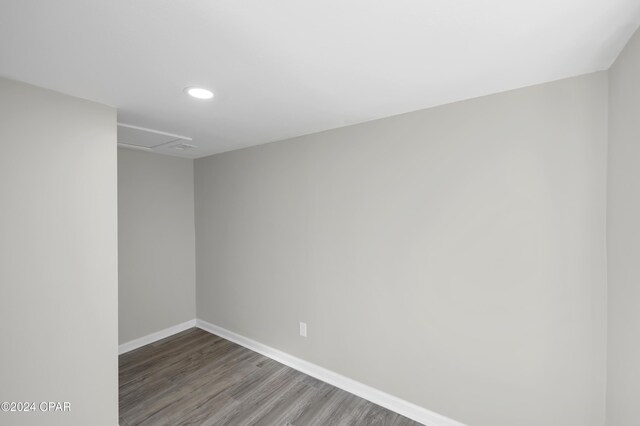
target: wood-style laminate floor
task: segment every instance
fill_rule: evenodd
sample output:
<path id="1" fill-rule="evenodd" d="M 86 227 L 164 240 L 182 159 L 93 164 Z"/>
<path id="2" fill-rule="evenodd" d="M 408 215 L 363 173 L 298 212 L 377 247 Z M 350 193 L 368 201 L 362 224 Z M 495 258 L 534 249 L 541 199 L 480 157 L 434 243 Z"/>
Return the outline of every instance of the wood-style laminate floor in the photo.
<path id="1" fill-rule="evenodd" d="M 196 328 L 178 334 L 119 356 L 119 382 L 120 426 L 155 425 L 352 425 L 406 426 L 419 424 L 395 413 L 297 371 L 222 338 Z"/>

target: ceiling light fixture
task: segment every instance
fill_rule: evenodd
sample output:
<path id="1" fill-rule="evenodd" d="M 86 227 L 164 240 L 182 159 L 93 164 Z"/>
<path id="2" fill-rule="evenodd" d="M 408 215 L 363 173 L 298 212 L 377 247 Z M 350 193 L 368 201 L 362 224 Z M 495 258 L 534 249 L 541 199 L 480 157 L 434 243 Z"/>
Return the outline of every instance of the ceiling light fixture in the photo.
<path id="1" fill-rule="evenodd" d="M 186 94 L 187 93 L 194 98 L 204 100 L 211 99 L 214 97 L 214 93 L 211 91 L 207 89 L 196 87 L 189 87 L 185 89 Z"/>

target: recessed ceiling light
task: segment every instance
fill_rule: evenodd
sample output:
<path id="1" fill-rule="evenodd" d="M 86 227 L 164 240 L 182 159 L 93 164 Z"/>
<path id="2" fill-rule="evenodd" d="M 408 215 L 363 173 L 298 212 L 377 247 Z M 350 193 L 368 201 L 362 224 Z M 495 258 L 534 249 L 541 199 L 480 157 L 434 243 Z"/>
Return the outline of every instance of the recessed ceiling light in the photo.
<path id="1" fill-rule="evenodd" d="M 185 89 L 185 90 L 189 95 L 195 98 L 200 99 L 206 100 L 207 99 L 212 99 L 214 96 L 213 92 L 207 89 L 196 87 L 189 87 Z"/>

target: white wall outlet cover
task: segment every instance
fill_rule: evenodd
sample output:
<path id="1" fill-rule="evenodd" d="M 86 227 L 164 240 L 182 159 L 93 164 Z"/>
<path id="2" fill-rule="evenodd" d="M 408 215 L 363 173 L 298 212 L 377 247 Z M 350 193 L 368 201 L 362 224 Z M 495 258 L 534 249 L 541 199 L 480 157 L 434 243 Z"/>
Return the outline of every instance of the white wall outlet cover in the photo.
<path id="1" fill-rule="evenodd" d="M 299 327 L 300 332 L 300 336 L 305 337 L 307 337 L 307 324 L 303 322 L 300 322 Z"/>

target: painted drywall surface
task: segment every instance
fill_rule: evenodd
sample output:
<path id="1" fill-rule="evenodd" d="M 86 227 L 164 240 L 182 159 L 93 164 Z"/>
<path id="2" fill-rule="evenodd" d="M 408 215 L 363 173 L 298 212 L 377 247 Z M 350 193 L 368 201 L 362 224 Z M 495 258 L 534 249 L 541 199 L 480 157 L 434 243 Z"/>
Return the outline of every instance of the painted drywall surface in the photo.
<path id="1" fill-rule="evenodd" d="M 118 424 L 117 339 L 117 231 L 116 112 L 113 108 L 20 83 L 0 78 L 0 139 L 3 143 L 0 158 L 0 315 L 0 401 L 36 402 L 36 411 L 27 413 L 0 412 L 0 425 L 62 425 L 69 426 L 104 425 L 112 426 Z M 40 402 L 70 402 L 70 412 L 40 412 Z"/>
<path id="2" fill-rule="evenodd" d="M 118 187 L 119 281 L 119 340 L 121 344 L 195 318 L 195 255 L 193 161 L 150 153 L 118 148 Z"/>
<path id="3" fill-rule="evenodd" d="M 598 73 L 196 160 L 197 317 L 282 350 L 459 421 L 475 426 L 602 426 L 604 419 L 606 304 L 605 229 L 607 74 Z M 308 338 L 298 337 L 298 321 L 308 322 Z"/>
<path id="4" fill-rule="evenodd" d="M 640 420 L 640 264 L 638 256 L 640 252 L 640 34 L 636 32 L 609 72 L 610 89 L 608 193 L 608 307 L 608 367 L 607 426 L 627 426 L 639 424 Z"/>

